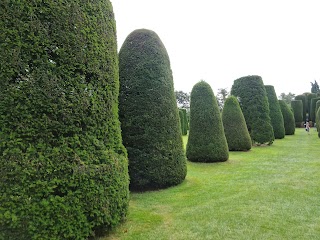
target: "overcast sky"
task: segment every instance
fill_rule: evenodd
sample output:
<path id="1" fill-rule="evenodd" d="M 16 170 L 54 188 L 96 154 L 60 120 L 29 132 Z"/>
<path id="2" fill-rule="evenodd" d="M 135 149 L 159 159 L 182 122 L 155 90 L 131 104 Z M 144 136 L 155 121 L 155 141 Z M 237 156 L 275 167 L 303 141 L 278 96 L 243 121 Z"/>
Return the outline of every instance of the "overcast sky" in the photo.
<path id="1" fill-rule="evenodd" d="M 196 0 L 112 0 L 117 26 L 118 48 L 120 49 L 125 39 L 132 31 L 142 28 L 153 30 L 157 33 L 164 44 L 170 57 L 175 89 L 190 92 L 193 86 L 202 79 L 208 82 L 216 95 L 219 88 L 226 88 L 230 91 L 234 80 L 247 75 L 260 75 L 265 85 L 274 85 L 278 97 L 282 92 L 299 94 L 311 91 L 311 84 L 315 79 L 320 84 L 320 0 Z"/>

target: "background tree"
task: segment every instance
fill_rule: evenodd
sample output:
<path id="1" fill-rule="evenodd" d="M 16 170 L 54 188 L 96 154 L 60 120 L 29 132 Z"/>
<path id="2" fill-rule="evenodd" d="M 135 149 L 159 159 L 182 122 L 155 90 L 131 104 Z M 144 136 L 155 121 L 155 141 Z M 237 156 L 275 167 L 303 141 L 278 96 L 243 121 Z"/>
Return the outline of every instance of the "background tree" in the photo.
<path id="1" fill-rule="evenodd" d="M 290 106 L 291 102 L 291 101 L 295 99 L 295 94 L 294 94 L 290 92 L 288 94 L 282 93 L 280 94 L 279 99 L 284 101 L 284 102 Z"/>
<path id="2" fill-rule="evenodd" d="M 234 81 L 231 91 L 231 95 L 236 96 L 239 100 L 240 106 L 244 115 L 246 121 L 247 127 L 251 137 L 253 143 L 262 144 L 272 144 L 274 140 L 274 135 L 269 114 L 269 107 L 268 100 L 265 88 L 261 77 L 254 75 L 240 78 Z"/>
<path id="3" fill-rule="evenodd" d="M 252 145 L 251 139 L 246 125 L 245 119 L 242 112 L 238 101 L 236 97 L 231 96 L 226 99 L 222 113 L 222 120 L 227 141 L 228 145 L 230 151 L 246 151 L 251 149 Z"/>
<path id="4" fill-rule="evenodd" d="M 192 87 L 190 110 L 190 127 L 186 152 L 188 160 L 195 162 L 213 162 L 226 161 L 229 157 L 227 141 L 225 136 L 220 113 L 216 99 L 210 85 L 204 81 L 200 81 Z"/>
<path id="5" fill-rule="evenodd" d="M 190 107 L 190 94 L 182 91 L 175 91 L 175 95 L 178 107 L 181 108 L 189 109 Z"/>
<path id="6" fill-rule="evenodd" d="M 280 107 L 283 117 L 284 121 L 285 135 L 294 135 L 295 131 L 295 121 L 293 113 L 286 102 L 283 100 L 278 100 L 279 102 Z"/>
<path id="7" fill-rule="evenodd" d="M 119 100 L 120 118 L 123 138 L 123 142 L 127 149 L 129 160 L 130 188 L 133 190 L 143 190 L 163 188 L 179 184 L 185 179 L 186 173 L 186 158 L 184 152 L 179 121 L 178 109 L 174 93 L 173 80 L 169 57 L 165 47 L 156 33 L 150 30 L 144 29 L 138 29 L 128 35 L 119 52 L 120 94 Z"/>
<path id="8" fill-rule="evenodd" d="M 276 94 L 274 87 L 274 86 L 269 85 L 265 85 L 265 87 L 267 94 L 269 105 L 271 123 L 273 128 L 275 138 L 277 139 L 281 139 L 285 137 L 285 132 L 283 115 L 282 114 L 278 100 Z"/>
<path id="9" fill-rule="evenodd" d="M 229 91 L 228 93 L 227 88 L 219 88 L 218 90 L 217 97 L 218 105 L 221 111 L 223 109 L 224 105 L 224 104 L 226 100 L 229 95 Z"/>
<path id="10" fill-rule="evenodd" d="M 316 80 L 315 79 L 313 84 L 313 82 L 309 82 L 311 83 L 311 93 L 318 93 L 320 91 L 319 86 Z"/>
<path id="11" fill-rule="evenodd" d="M 0 139 L 0 239 L 86 239 L 90 236 L 106 230 L 117 224 L 126 217 L 128 203 L 128 165 L 125 148 L 122 144 L 118 114 L 118 93 L 119 89 L 118 68 L 118 59 L 114 16 L 111 3 L 107 0 L 96 0 L 94 4 L 89 1 L 22 1 L 0 1 L 0 38 L 6 41 L 0 41 L 0 124 L 1 128 Z"/>
<path id="12" fill-rule="evenodd" d="M 291 102 L 291 106 L 293 111 L 296 127 L 301 127 L 303 120 L 304 122 L 303 113 L 303 101 L 301 100 L 294 100 L 292 101 Z"/>

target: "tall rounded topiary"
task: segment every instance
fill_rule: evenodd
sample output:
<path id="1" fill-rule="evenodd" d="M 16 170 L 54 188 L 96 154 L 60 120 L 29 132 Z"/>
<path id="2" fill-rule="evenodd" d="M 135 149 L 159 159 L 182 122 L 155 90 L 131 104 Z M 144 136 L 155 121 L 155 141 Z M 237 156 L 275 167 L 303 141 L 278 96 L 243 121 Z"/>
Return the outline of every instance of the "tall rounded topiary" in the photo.
<path id="1" fill-rule="evenodd" d="M 183 119 L 184 125 L 182 135 L 187 135 L 188 131 L 188 127 L 189 129 L 188 125 L 187 110 L 185 109 L 181 109 L 183 113 Z"/>
<path id="2" fill-rule="evenodd" d="M 184 132 L 185 122 L 184 124 L 184 119 L 182 109 L 179 109 L 179 117 L 181 130 L 182 136 Z"/>
<path id="3" fill-rule="evenodd" d="M 292 100 L 291 102 L 291 106 L 293 111 L 296 127 L 301 127 L 302 122 L 304 121 L 303 116 L 303 101 L 301 100 Z"/>
<path id="4" fill-rule="evenodd" d="M 165 47 L 156 33 L 152 31 L 144 29 L 138 29 L 129 34 L 122 46 L 119 53 L 120 88 L 119 105 L 123 140 L 128 152 L 129 164 L 130 186 L 131 190 L 143 190 L 163 188 L 179 184 L 185 179 L 186 173 L 186 162 L 179 123 L 179 117 L 174 92 L 172 72 L 170 66 L 169 57 Z"/>
<path id="5" fill-rule="evenodd" d="M 318 133 L 320 129 L 320 123 L 319 125 L 320 121 L 320 113 L 318 113 L 320 106 L 320 101 L 319 99 L 316 103 L 315 113 L 316 111 L 315 118 L 316 126 Z"/>
<path id="6" fill-rule="evenodd" d="M 277 139 L 281 139 L 285 137 L 285 133 L 284 120 L 277 97 L 274 87 L 274 86 L 269 85 L 265 85 L 265 87 L 267 94 L 269 105 L 271 123 L 273 128 L 275 138 Z"/>
<path id="7" fill-rule="evenodd" d="M 317 97 L 317 94 L 315 93 L 304 93 L 306 96 L 306 109 L 308 110 L 306 110 L 308 114 L 308 119 L 310 122 L 311 118 L 311 103 L 312 99 Z"/>
<path id="8" fill-rule="evenodd" d="M 247 127 L 251 137 L 253 143 L 262 144 L 272 144 L 274 140 L 274 135 L 269 114 L 269 107 L 268 100 L 265 88 L 261 77 L 254 75 L 240 78 L 234 81 L 231 91 L 231 95 L 238 97 L 242 111 L 244 115 L 246 121 Z"/>
<path id="9" fill-rule="evenodd" d="M 310 108 L 310 120 L 314 122 L 315 122 L 316 108 L 316 103 L 319 99 L 320 101 L 320 97 L 316 97 L 311 99 Z"/>
<path id="10" fill-rule="evenodd" d="M 284 122 L 285 134 L 288 135 L 294 135 L 295 131 L 295 121 L 293 113 L 289 107 L 286 103 L 286 102 L 282 100 L 278 100 L 279 102 L 280 108 L 283 116 Z"/>
<path id="11" fill-rule="evenodd" d="M 222 113 L 222 120 L 227 141 L 228 145 L 230 151 L 243 151 L 250 150 L 252 146 L 251 138 L 250 137 L 243 114 L 238 101 L 236 97 L 231 96 L 226 99 Z"/>
<path id="12" fill-rule="evenodd" d="M 201 81 L 194 85 L 191 93 L 190 110 L 190 127 L 186 151 L 188 160 L 195 162 L 213 162 L 226 161 L 229 157 L 227 141 L 225 136 L 220 113 L 216 99 L 210 85 L 204 81 Z"/>
<path id="13" fill-rule="evenodd" d="M 301 94 L 296 96 L 295 95 L 295 100 L 301 100 L 302 102 L 302 120 L 303 122 L 306 118 L 308 113 L 308 102 L 306 94 Z M 300 118 L 299 116 L 298 121 Z M 297 123 L 297 118 L 296 121 Z"/>
<path id="14" fill-rule="evenodd" d="M 316 127 L 318 132 L 318 136 L 320 139 L 320 107 L 319 107 L 316 113 Z"/>
<path id="15" fill-rule="evenodd" d="M 0 239 L 84 239 L 93 234 L 108 229 L 121 221 L 126 215 L 129 195 L 128 166 L 126 151 L 122 144 L 120 125 L 118 118 L 118 91 L 119 87 L 115 22 L 111 4 L 109 0 L 83 1 L 22 1 L 2 1 L 0 5 L 0 38 L 6 41 L 0 41 L 0 124 L 1 128 L 0 137 Z"/>

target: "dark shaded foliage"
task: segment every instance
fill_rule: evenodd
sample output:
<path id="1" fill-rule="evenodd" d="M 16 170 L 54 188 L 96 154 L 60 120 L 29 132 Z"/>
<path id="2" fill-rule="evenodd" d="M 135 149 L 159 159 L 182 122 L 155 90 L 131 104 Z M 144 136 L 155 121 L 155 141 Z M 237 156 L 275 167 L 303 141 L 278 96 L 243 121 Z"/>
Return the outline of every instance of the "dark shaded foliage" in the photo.
<path id="1" fill-rule="evenodd" d="M 301 100 L 302 102 L 302 119 L 303 119 L 302 121 L 306 119 L 307 115 L 309 112 L 308 106 L 308 102 L 306 94 L 300 94 L 295 97 L 295 100 Z M 300 121 L 300 117 L 296 118 L 296 115 L 295 118 L 297 123 L 299 119 Z"/>
<path id="2" fill-rule="evenodd" d="M 236 96 L 239 100 L 240 106 L 244 115 L 246 121 L 247 127 L 251 137 L 253 143 L 262 144 L 267 144 L 271 145 L 274 140 L 274 135 L 269 114 L 269 107 L 268 100 L 265 88 L 261 77 L 254 75 L 240 78 L 234 81 L 231 91 L 231 95 Z"/>
<path id="3" fill-rule="evenodd" d="M 125 149 L 122 144 L 120 125 L 118 118 L 118 64 L 115 22 L 111 3 L 107 0 L 81 1 L 31 1 L 27 0 L 15 1 L 3 0 L 0 4 L 0 80 L 0 127 L 0 159 L 1 163 L 0 174 L 0 239 L 85 239 L 94 233 L 103 232 L 123 220 L 127 212 L 129 190 L 128 163 Z"/>
<path id="4" fill-rule="evenodd" d="M 280 108 L 283 116 L 285 132 L 285 135 L 294 135 L 295 131 L 295 121 L 293 112 L 292 112 L 287 103 L 283 100 L 278 100 L 279 102 Z"/>
<path id="5" fill-rule="evenodd" d="M 228 145 L 230 151 L 243 151 L 250 150 L 252 146 L 251 139 L 247 127 L 244 116 L 241 109 L 238 101 L 236 97 L 231 96 L 226 99 L 224 103 L 224 107 L 222 111 L 222 120 L 227 141 Z"/>
<path id="6" fill-rule="evenodd" d="M 269 105 L 271 123 L 273 128 L 275 139 L 281 139 L 285 137 L 285 133 L 284 120 L 277 97 L 274 87 L 274 86 L 269 85 L 265 85 L 265 87 L 267 94 Z"/>
<path id="7" fill-rule="evenodd" d="M 190 112 L 190 127 L 186 152 L 188 160 L 195 162 L 211 162 L 226 161 L 229 157 L 227 141 L 225 136 L 220 113 L 216 99 L 210 85 L 204 81 L 201 81 L 194 85 L 191 93 Z"/>
<path id="8" fill-rule="evenodd" d="M 310 119 L 308 119 L 312 121 L 315 122 L 316 108 L 316 103 L 319 99 L 320 101 L 320 97 L 316 97 L 311 99 L 310 108 Z"/>
<path id="9" fill-rule="evenodd" d="M 135 190 L 146 190 L 163 188 L 179 184 L 185 179 L 186 173 L 186 158 L 184 152 L 179 121 L 179 115 L 174 90 L 172 73 L 169 58 L 165 47 L 156 33 L 146 29 L 140 29 L 134 31 L 128 35 L 120 50 L 119 57 L 120 85 L 119 107 L 120 111 L 120 118 L 122 130 L 123 142 L 127 149 L 129 161 L 130 189 Z"/>
<path id="10" fill-rule="evenodd" d="M 296 127 L 301 127 L 301 123 L 304 121 L 303 114 L 303 101 L 301 100 L 294 100 L 292 101 L 291 102 L 291 106 L 293 111 Z"/>

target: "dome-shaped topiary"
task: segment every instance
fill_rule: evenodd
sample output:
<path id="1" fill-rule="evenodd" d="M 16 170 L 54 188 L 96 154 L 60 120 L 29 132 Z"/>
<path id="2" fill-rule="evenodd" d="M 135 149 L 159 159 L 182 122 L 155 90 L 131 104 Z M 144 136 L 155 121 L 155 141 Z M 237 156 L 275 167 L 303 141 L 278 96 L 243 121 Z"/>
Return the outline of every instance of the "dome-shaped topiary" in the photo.
<path id="1" fill-rule="evenodd" d="M 236 97 L 231 96 L 226 99 L 222 113 L 222 120 L 227 141 L 228 145 L 230 151 L 243 151 L 250 150 L 252 146 L 251 138 L 250 137 L 243 114 L 238 101 Z"/>
<path id="2" fill-rule="evenodd" d="M 226 161 L 229 157 L 227 141 L 225 136 L 220 113 L 216 99 L 209 84 L 204 81 L 201 81 L 194 85 L 191 93 L 190 110 L 190 127 L 186 151 L 188 160 L 195 162 L 211 162 Z"/>
<path id="3" fill-rule="evenodd" d="M 284 100 L 278 100 L 283 117 L 284 121 L 285 135 L 294 135 L 295 131 L 295 121 L 293 113 L 287 104 Z"/>
<path id="4" fill-rule="evenodd" d="M 0 41 L 0 124 L 1 128 L 0 139 L 0 196 L 0 239 L 86 239 L 91 235 L 109 228 L 117 224 L 126 216 L 129 194 L 128 163 L 125 149 L 122 143 L 120 125 L 118 117 L 118 93 L 119 89 L 118 64 L 115 23 L 111 2 L 107 0 L 85 1 L 37 1 L 22 0 L 18 1 L 1 1 L 0 17 L 1 39 L 6 41 Z"/>
<path id="5" fill-rule="evenodd" d="M 123 140 L 128 152 L 129 164 L 130 186 L 131 190 L 146 190 L 163 188 L 179 184 L 185 179 L 186 173 L 186 159 L 183 147 L 178 111 L 174 93 L 173 80 L 169 58 L 165 47 L 156 33 L 150 30 L 144 29 L 134 30 L 127 38 L 120 49 L 119 56 L 120 86 L 119 106 Z"/>
<path id="6" fill-rule="evenodd" d="M 293 111 L 296 127 L 301 127 L 302 122 L 304 121 L 303 116 L 303 101 L 301 100 L 292 100 L 291 102 L 291 106 Z"/>
<path id="7" fill-rule="evenodd" d="M 269 114 L 269 107 L 268 100 L 265 88 L 261 76 L 248 76 L 240 78 L 234 81 L 231 91 L 231 95 L 235 96 L 239 99 L 240 105 L 246 121 L 247 127 L 251 137 L 253 143 L 262 144 L 272 144 L 274 140 L 274 135 Z"/>
<path id="8" fill-rule="evenodd" d="M 265 87 L 268 99 L 270 113 L 269 113 L 274 133 L 275 139 L 281 139 L 285 137 L 285 133 L 284 120 L 277 97 L 274 87 L 274 86 L 269 85 L 265 85 Z"/>

